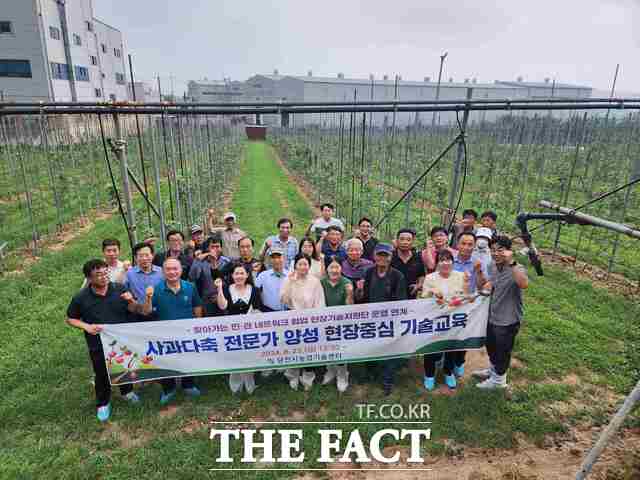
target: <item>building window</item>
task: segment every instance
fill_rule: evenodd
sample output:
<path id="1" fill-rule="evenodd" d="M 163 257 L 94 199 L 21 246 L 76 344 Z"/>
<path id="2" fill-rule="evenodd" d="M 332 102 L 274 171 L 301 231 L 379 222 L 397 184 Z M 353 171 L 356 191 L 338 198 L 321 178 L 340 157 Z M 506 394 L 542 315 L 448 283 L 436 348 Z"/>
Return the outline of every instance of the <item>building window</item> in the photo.
<path id="1" fill-rule="evenodd" d="M 114 56 L 118 58 L 120 58 L 122 54 L 121 55 L 121 50 L 116 48 L 114 48 Z"/>
<path id="2" fill-rule="evenodd" d="M 96 56 L 91 55 L 90 57 L 90 61 L 91 65 L 97 66 L 98 64 L 98 60 Z"/>
<path id="3" fill-rule="evenodd" d="M 101 47 L 102 53 L 107 53 L 107 48 L 105 44 L 101 44 Z"/>
<path id="4" fill-rule="evenodd" d="M 123 73 L 119 73 L 117 72 L 115 73 L 116 83 L 119 84 L 125 84 L 125 77 Z"/>
<path id="5" fill-rule="evenodd" d="M 87 31 L 92 32 L 93 32 L 93 23 L 90 21 L 86 21 Z"/>
<path id="6" fill-rule="evenodd" d="M 94 90 L 96 98 L 102 98 L 102 92 L 100 88 L 95 88 Z"/>
<path id="7" fill-rule="evenodd" d="M 75 79 L 78 81 L 89 81 L 90 79 L 89 75 L 89 71 L 87 67 L 79 66 L 75 66 L 74 69 L 75 75 Z"/>
<path id="8" fill-rule="evenodd" d="M 52 77 L 55 79 L 65 80 L 69 80 L 69 70 L 68 65 L 54 62 L 50 62 L 51 68 Z"/>
<path id="9" fill-rule="evenodd" d="M 50 26 L 50 36 L 51 38 L 56 40 L 60 40 L 60 34 L 61 36 L 60 30 L 59 28 L 52 26 Z"/>
<path id="10" fill-rule="evenodd" d="M 13 30 L 12 22 L 8 21 L 0 21 L 0 34 L 10 34 L 14 33 Z"/>
<path id="11" fill-rule="evenodd" d="M 82 40 L 80 36 L 76 34 L 73 34 L 73 41 L 75 45 L 80 46 L 82 45 Z"/>
<path id="12" fill-rule="evenodd" d="M 32 73 L 31 68 L 30 61 L 26 60 L 10 60 L 0 59 L 0 77 L 30 78 L 32 78 Z"/>

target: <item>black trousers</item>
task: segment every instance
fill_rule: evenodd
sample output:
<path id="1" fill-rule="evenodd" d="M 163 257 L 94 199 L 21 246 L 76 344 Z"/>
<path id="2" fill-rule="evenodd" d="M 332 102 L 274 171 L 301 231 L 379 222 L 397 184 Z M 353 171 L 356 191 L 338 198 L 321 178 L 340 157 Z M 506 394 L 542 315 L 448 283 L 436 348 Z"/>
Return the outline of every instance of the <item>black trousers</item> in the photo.
<path id="1" fill-rule="evenodd" d="M 396 371 L 400 369 L 406 361 L 406 359 L 399 358 L 401 359 L 392 359 L 373 362 L 366 362 L 365 364 L 368 375 L 372 378 L 378 378 L 380 374 L 380 370 L 382 370 L 382 376 L 383 386 L 390 387 L 394 386 Z"/>
<path id="2" fill-rule="evenodd" d="M 486 347 L 489 358 L 494 367 L 495 371 L 497 375 L 504 375 L 509 367 L 516 336 L 520 328 L 520 323 L 507 326 L 499 326 L 488 323 L 486 343 Z"/>
<path id="3" fill-rule="evenodd" d="M 466 351 L 462 350 L 464 351 L 460 351 L 448 352 L 447 355 L 452 356 L 454 360 L 454 364 L 457 368 L 465 364 L 466 355 Z"/>
<path id="4" fill-rule="evenodd" d="M 443 353 L 442 352 L 438 353 L 430 354 L 424 356 L 423 361 L 424 371 L 426 377 L 434 377 L 436 369 L 436 364 L 441 358 L 444 354 L 444 359 L 443 372 L 447 375 L 451 375 L 453 368 L 455 365 L 455 358 L 453 354 L 460 352 L 447 352 Z"/>
<path id="5" fill-rule="evenodd" d="M 159 381 L 161 385 L 164 393 L 168 393 L 176 389 L 177 383 L 175 377 L 170 379 L 164 379 Z M 181 384 L 183 389 L 187 389 L 195 387 L 194 377 L 183 377 L 179 380 L 181 380 Z"/>
<path id="6" fill-rule="evenodd" d="M 95 377 L 95 387 L 96 403 L 97 407 L 105 406 L 110 402 L 111 394 L 111 389 L 105 358 L 101 343 L 98 350 L 89 350 L 89 354 L 91 359 Z M 133 385 L 127 384 L 119 387 L 122 395 L 126 395 L 133 390 Z"/>

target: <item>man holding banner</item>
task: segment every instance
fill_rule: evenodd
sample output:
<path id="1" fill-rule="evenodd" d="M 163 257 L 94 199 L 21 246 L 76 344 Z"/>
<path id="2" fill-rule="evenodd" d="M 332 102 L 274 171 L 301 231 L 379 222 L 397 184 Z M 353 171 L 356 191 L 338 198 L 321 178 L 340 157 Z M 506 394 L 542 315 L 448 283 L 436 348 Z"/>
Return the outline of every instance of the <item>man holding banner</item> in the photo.
<path id="1" fill-rule="evenodd" d="M 95 389 L 97 409 L 97 418 L 102 422 L 108 421 L 111 413 L 111 387 L 104 352 L 99 333 L 103 330 L 104 324 L 113 324 L 129 322 L 134 320 L 128 313 L 142 313 L 142 305 L 136 304 L 133 300 L 133 296 L 120 284 L 110 282 L 108 265 L 102 260 L 95 259 L 84 263 L 83 272 L 88 284 L 74 296 L 67 310 L 67 324 L 84 331 L 87 344 L 95 376 Z M 132 403 L 139 403 L 139 398 L 133 390 L 132 385 L 121 385 L 120 390 L 125 399 Z M 147 297 L 147 303 L 151 300 Z"/>

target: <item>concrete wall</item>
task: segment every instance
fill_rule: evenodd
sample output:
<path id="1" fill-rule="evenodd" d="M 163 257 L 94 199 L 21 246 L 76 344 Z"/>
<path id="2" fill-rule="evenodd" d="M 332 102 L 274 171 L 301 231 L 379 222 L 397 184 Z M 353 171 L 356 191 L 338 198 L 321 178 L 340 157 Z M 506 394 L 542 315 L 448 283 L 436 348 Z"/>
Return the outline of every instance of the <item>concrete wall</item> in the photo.
<path id="1" fill-rule="evenodd" d="M 79 0 L 67 1 L 65 5 L 65 22 L 61 16 L 61 11 L 56 0 L 3 0 L 0 12 L 0 20 L 13 22 L 14 33 L 0 36 L 0 59 L 18 59 L 31 61 L 32 79 L 0 77 L 0 88 L 6 100 L 25 101 L 73 101 L 73 85 L 78 101 L 97 101 L 108 99 L 111 93 L 119 100 L 127 100 L 127 69 L 125 65 L 126 52 L 121 32 L 95 19 L 93 15 L 92 0 Z M 68 79 L 53 78 L 51 62 L 68 66 L 72 73 Z M 88 79 L 76 75 L 78 66 L 88 70 Z M 118 85 L 115 76 L 116 72 L 124 75 L 124 82 Z M 60 38 L 52 38 L 50 27 L 56 28 Z M 104 54 L 99 47 L 103 42 L 108 48 Z M 64 24 L 66 28 L 68 42 L 65 47 Z M 115 57 L 114 48 L 119 49 L 120 57 Z M 96 57 L 97 65 L 91 63 L 91 56 Z M 91 23 L 93 32 L 90 30 L 87 21 Z M 75 41 L 79 37 L 80 45 Z"/>
<path id="2" fill-rule="evenodd" d="M 37 4 L 35 0 L 24 0 L 8 2 L 4 0 L 0 12 L 0 21 L 12 21 L 12 34 L 0 34 L 0 59 L 15 60 L 29 60 L 31 68 L 32 78 L 14 78 L 0 77 L 0 90 L 5 101 L 43 101 L 48 99 L 50 95 L 48 72 L 48 62 L 45 61 L 40 30 Z"/>
<path id="3" fill-rule="evenodd" d="M 94 25 L 96 41 L 98 45 L 97 50 L 100 65 L 102 82 L 105 100 L 110 100 L 114 98 L 120 101 L 128 99 L 128 86 L 129 82 L 128 69 L 126 66 L 126 53 L 122 33 L 118 30 L 94 18 Z M 124 75 L 124 81 L 119 84 L 116 80 L 116 73 Z M 118 49 L 121 53 L 121 57 L 116 57 L 114 53 L 114 49 Z M 102 44 L 106 45 L 106 54 L 102 49 Z"/>

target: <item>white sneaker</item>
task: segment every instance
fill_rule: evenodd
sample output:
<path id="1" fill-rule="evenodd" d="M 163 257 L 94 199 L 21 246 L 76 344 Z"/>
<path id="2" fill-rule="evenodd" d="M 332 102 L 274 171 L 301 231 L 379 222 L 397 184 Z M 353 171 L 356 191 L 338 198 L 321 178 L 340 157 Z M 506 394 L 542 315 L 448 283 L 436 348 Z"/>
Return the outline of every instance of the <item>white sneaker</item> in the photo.
<path id="1" fill-rule="evenodd" d="M 483 369 L 475 370 L 472 372 L 472 376 L 478 378 L 485 380 L 488 379 L 491 375 L 491 370 L 490 368 L 487 368 Z"/>
<path id="2" fill-rule="evenodd" d="M 230 389 L 233 394 L 238 393 L 242 390 L 243 385 L 243 381 L 242 374 L 237 373 L 233 373 L 229 375 L 229 379 L 228 380 Z"/>
<path id="3" fill-rule="evenodd" d="M 304 386 L 305 390 L 306 391 L 310 390 L 313 384 L 313 382 L 315 378 L 315 373 L 312 371 L 308 371 L 304 370 L 300 378 L 300 382 Z"/>
<path id="4" fill-rule="evenodd" d="M 254 373 L 243 373 L 245 374 L 240 374 L 242 375 L 242 379 L 245 389 L 248 394 L 252 394 L 255 390 L 257 387 L 255 383 Z"/>
<path id="5" fill-rule="evenodd" d="M 290 386 L 293 390 L 297 390 L 299 383 L 300 373 L 299 369 L 286 369 L 284 372 L 284 376 L 289 380 L 289 384 Z"/>
<path id="6" fill-rule="evenodd" d="M 274 370 L 265 370 L 261 371 L 261 376 L 267 378 L 265 377 L 270 377 L 274 372 Z"/>
<path id="7" fill-rule="evenodd" d="M 344 393 L 347 389 L 349 385 L 348 379 L 349 377 L 349 373 L 347 370 L 346 364 L 345 366 L 338 367 L 337 384 L 337 389 L 340 393 Z"/>
<path id="8" fill-rule="evenodd" d="M 336 377 L 336 367 L 334 366 L 327 366 L 327 370 L 324 376 L 322 381 L 322 385 L 326 385 L 331 383 Z"/>
<path id="9" fill-rule="evenodd" d="M 480 383 L 476 384 L 476 387 L 487 390 L 496 389 L 506 389 L 507 387 L 506 378 L 506 374 L 502 375 L 496 375 L 493 371 L 490 377 L 484 381 Z"/>
<path id="10" fill-rule="evenodd" d="M 133 391 L 130 392 L 123 396 L 129 403 L 134 404 L 139 404 L 140 402 L 140 397 Z"/>

